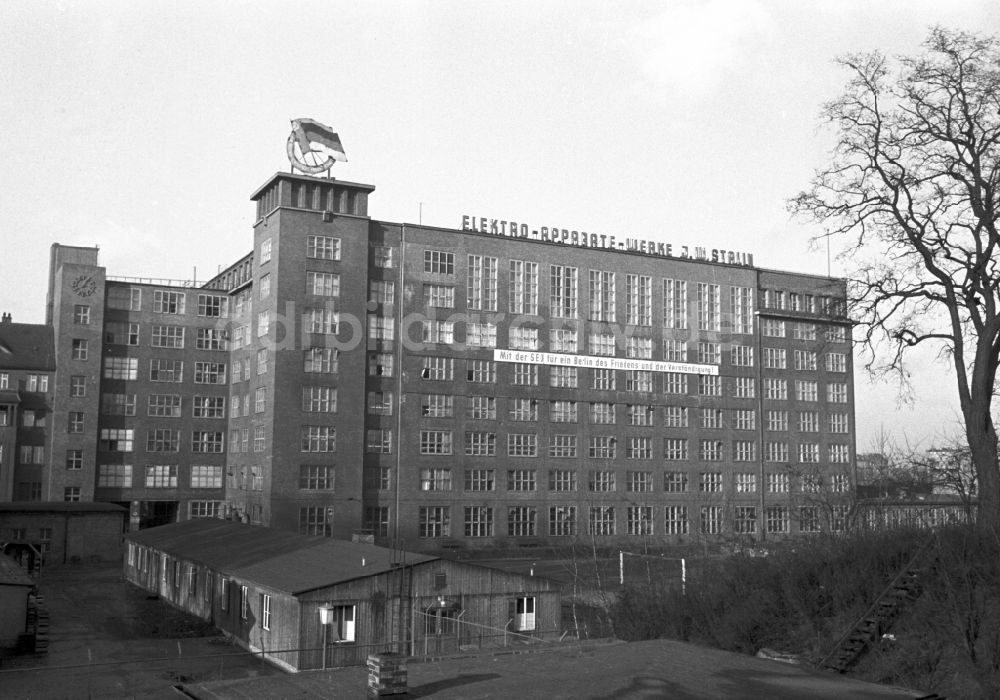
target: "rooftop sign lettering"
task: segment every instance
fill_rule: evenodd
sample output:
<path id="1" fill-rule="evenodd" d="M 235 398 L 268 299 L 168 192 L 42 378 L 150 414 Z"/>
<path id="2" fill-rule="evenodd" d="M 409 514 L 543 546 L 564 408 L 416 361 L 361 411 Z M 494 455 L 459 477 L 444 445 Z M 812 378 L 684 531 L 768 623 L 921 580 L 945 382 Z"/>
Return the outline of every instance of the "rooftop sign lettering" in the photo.
<path id="1" fill-rule="evenodd" d="M 551 242 L 588 248 L 635 252 L 660 257 L 714 262 L 723 264 L 752 267 L 754 263 L 752 254 L 742 252 L 698 246 L 675 246 L 671 243 L 635 238 L 624 238 L 603 234 L 545 226 L 534 228 L 527 224 L 509 220 L 462 215 L 462 230 L 506 237 Z"/>

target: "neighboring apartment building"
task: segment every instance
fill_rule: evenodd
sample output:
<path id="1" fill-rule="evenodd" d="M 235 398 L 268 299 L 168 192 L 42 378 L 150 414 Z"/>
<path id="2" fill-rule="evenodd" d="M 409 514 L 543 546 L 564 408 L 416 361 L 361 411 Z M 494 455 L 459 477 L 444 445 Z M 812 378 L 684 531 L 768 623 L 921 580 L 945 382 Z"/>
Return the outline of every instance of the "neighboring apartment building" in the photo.
<path id="1" fill-rule="evenodd" d="M 53 246 L 48 317 L 56 338 L 53 441 L 44 488 L 129 505 L 134 527 L 197 516 L 221 515 L 302 532 L 346 537 L 361 530 L 384 542 L 397 537 L 410 549 L 572 541 L 593 536 L 603 543 L 725 535 L 776 535 L 842 527 L 854 458 L 853 370 L 844 280 L 759 269 L 749 256 L 725 251 L 690 252 L 659 243 L 467 218 L 462 230 L 376 221 L 368 218 L 369 185 L 279 172 L 251 196 L 258 206 L 251 253 L 201 287 L 105 277 L 95 250 Z M 80 455 L 81 469 L 63 468 L 62 456 Z"/>

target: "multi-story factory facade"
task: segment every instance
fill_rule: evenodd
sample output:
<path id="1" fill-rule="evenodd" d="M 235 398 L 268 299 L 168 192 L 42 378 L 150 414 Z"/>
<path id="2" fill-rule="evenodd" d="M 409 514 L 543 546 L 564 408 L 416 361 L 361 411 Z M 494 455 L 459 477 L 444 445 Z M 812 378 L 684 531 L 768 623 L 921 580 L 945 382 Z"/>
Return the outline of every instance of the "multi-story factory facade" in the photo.
<path id="1" fill-rule="evenodd" d="M 47 325 L 55 328 L 51 432 L 45 469 L 30 471 L 18 463 L 11 489 L 128 504 L 134 527 L 197 516 L 232 517 L 307 533 L 346 537 L 361 531 L 417 549 L 488 546 L 500 543 L 662 541 L 728 534 L 764 536 L 842 528 L 855 453 L 851 343 L 844 280 L 759 269 L 748 255 L 719 251 L 691 253 L 671 246 L 466 217 L 461 230 L 377 221 L 368 216 L 369 185 L 283 173 L 275 175 L 251 196 L 257 206 L 252 252 L 200 287 L 107 277 L 94 249 L 53 246 Z M 15 482 L 41 478 L 38 488 Z"/>

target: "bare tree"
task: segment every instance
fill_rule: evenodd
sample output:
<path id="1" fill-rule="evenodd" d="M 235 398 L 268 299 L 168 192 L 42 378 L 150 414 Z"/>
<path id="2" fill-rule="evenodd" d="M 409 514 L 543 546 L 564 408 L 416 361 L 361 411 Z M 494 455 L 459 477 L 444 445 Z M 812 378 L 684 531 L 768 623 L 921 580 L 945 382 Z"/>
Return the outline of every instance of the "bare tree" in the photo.
<path id="1" fill-rule="evenodd" d="M 905 382 L 907 350 L 925 343 L 937 343 L 954 362 L 964 430 L 979 487 L 977 522 L 987 530 L 1000 531 L 1000 482 L 996 429 L 990 413 L 1000 355 L 1000 242 L 997 221 L 1000 216 L 1000 42 L 995 38 L 933 27 L 925 43 L 925 54 L 891 60 L 880 53 L 849 55 L 838 62 L 851 73 L 843 95 L 824 106 L 823 115 L 838 137 L 830 163 L 816 172 L 810 187 L 788 203 L 792 212 L 824 224 L 829 235 L 844 241 L 843 257 L 856 267 L 851 280 L 852 309 L 864 326 L 864 344 L 871 353 L 868 370 L 897 373 Z"/>

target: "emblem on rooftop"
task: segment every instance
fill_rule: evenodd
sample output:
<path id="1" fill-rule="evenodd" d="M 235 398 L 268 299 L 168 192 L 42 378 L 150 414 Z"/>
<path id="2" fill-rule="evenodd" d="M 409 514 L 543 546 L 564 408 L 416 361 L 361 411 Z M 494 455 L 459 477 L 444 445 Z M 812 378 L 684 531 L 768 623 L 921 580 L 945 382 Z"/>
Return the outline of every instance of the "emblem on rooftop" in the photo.
<path id="1" fill-rule="evenodd" d="M 338 135 L 330 128 L 312 119 L 300 118 L 291 121 L 292 129 L 287 141 L 286 151 L 293 170 L 298 169 L 303 173 L 314 174 L 329 171 L 336 161 L 347 161 L 346 155 Z"/>

